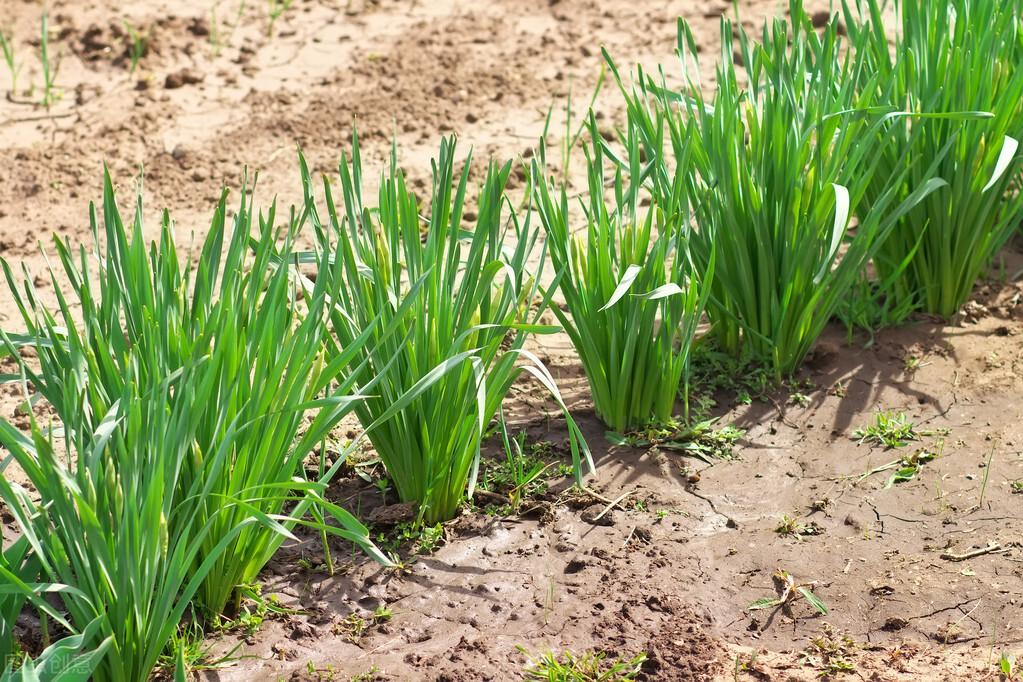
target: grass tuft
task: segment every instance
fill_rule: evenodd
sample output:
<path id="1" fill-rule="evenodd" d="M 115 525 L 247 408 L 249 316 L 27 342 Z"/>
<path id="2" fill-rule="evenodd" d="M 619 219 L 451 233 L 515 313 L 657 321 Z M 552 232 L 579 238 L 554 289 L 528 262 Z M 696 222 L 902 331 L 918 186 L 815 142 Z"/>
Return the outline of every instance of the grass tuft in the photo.
<path id="1" fill-rule="evenodd" d="M 892 119 L 883 134 L 883 145 L 864 140 L 864 146 L 876 149 L 880 170 L 869 184 L 857 213 L 862 218 L 889 189 L 885 179 L 907 167 L 910 171 L 898 185 L 900 198 L 907 196 L 928 178 L 927 165 L 937 159 L 937 175 L 948 183 L 905 213 L 874 257 L 876 277 L 862 284 L 854 304 L 856 321 L 869 327 L 900 322 L 916 309 L 951 319 L 968 300 L 977 279 L 984 275 L 993 258 L 1017 228 L 1023 213 L 1023 193 L 1019 192 L 1022 163 L 1018 142 L 1023 131 L 1023 70 L 1018 68 L 1023 56 L 1023 10 L 1018 2 L 991 2 L 987 0 L 898 0 L 892 4 L 877 0 L 845 0 L 846 23 L 864 69 L 859 72 L 860 90 L 883 105 L 917 114 L 912 118 Z M 899 19 L 893 46 L 883 16 L 885 4 L 893 5 Z"/>
<path id="2" fill-rule="evenodd" d="M 27 332 L 2 335 L 6 351 L 20 363 L 20 381 L 30 405 L 42 399 L 52 407 L 60 424 L 42 425 L 31 411 L 28 437 L 0 419 L 0 441 L 35 489 L 35 495 L 11 479 L 0 480 L 0 492 L 32 550 L 44 581 L 59 585 L 70 631 L 82 632 L 98 617 L 98 638 L 113 640 L 95 675 L 95 680 L 145 680 L 192 605 L 206 622 L 237 608 L 240 585 L 250 584 L 296 524 L 310 525 L 361 545 L 382 562 L 388 560 L 371 544 L 366 527 L 321 496 L 343 458 L 315 481 L 304 480 L 303 461 L 351 407 L 350 385 L 328 388 L 339 362 L 327 365 L 322 350 L 322 316 L 331 293 L 321 284 L 307 297 L 304 315 L 296 304 L 298 291 L 276 242 L 281 236 L 286 253 L 303 220 L 295 212 L 278 229 L 276 209 L 257 214 L 244 193 L 232 225 L 223 193 L 197 261 L 179 257 L 169 216 L 164 212 L 158 241 L 147 246 L 143 235 L 141 191 L 132 223 L 124 225 L 109 176 L 105 177 L 101 223 L 95 205 L 90 212 L 96 246 L 92 255 L 54 239 L 64 281 L 51 269 L 49 276 L 58 301 L 53 311 L 42 302 L 27 270 L 19 283 L 6 260 L 2 268 Z M 337 526 L 303 519 L 315 503 L 318 518 L 331 517 Z M 19 351 L 32 348 L 37 361 L 28 362 Z"/>
<path id="3" fill-rule="evenodd" d="M 536 208 L 547 235 L 558 290 L 564 298 L 567 310 L 551 308 L 571 339 L 584 367 L 597 416 L 614 431 L 623 432 L 672 421 L 680 384 L 686 385 L 689 357 L 708 291 L 700 285 L 689 251 L 688 211 L 683 198 L 673 212 L 642 206 L 650 200 L 642 185 L 642 151 L 639 132 L 631 125 L 622 140 L 624 149 L 618 154 L 602 142 L 592 113 L 589 120 L 590 146 L 584 147 L 588 172 L 588 196 L 575 212 L 566 187 L 544 179 L 545 153 L 531 165 Z M 572 233 L 576 221 L 585 227 L 585 239 Z M 700 273 L 712 277 L 712 264 Z M 605 195 L 605 187 L 611 187 L 612 202 Z"/>
<path id="4" fill-rule="evenodd" d="M 638 90 L 626 93 L 630 118 L 642 132 L 651 167 L 647 172 L 658 206 L 667 213 L 675 210 L 680 187 L 690 186 L 696 225 L 690 244 L 698 272 L 714 271 L 707 311 L 717 347 L 736 357 L 749 357 L 768 367 L 777 382 L 795 372 L 899 217 L 943 183 L 916 158 L 912 185 L 909 165 L 880 179 L 882 190 L 867 206 L 862 203 L 871 179 L 879 174 L 878 159 L 888 121 L 901 113 L 878 106 L 873 93 L 861 94 L 854 88 L 865 65 L 846 54 L 834 19 L 818 35 L 799 0 L 791 0 L 789 20 L 780 18 L 765 26 L 760 43 L 751 39 L 742 27 L 722 18 L 722 51 L 713 99 L 702 95 L 695 41 L 687 24 L 680 20 L 678 38 L 685 87 L 680 92 L 640 73 Z M 733 59 L 733 33 L 748 76 L 741 80 Z M 907 186 L 913 191 L 897 198 L 896 189 Z M 859 224 L 851 230 L 850 216 L 859 214 Z"/>
<path id="5" fill-rule="evenodd" d="M 563 409 L 567 423 L 576 479 L 593 466 L 584 439 L 561 399 L 552 376 L 536 356 L 523 347 L 528 334 L 557 332 L 558 328 L 537 322 L 549 299 L 538 298 L 538 281 L 528 272 L 529 260 L 537 242 L 537 230 L 510 210 L 505 191 L 512 164 L 490 165 L 478 193 L 475 226 L 465 220 L 472 157 L 465 159 L 458 173 L 454 139 L 444 139 L 434 166 L 428 217 L 420 216 L 421 203 L 408 187 L 393 150 L 389 168 L 382 176 L 376 207 L 364 204 L 361 157 L 357 137 L 353 139 L 352 158 L 343 160 L 339 171 L 343 205 L 336 206 L 330 184 L 325 181 L 326 213 L 323 221 L 316 210 L 308 170 L 304 171 L 307 201 L 324 261 L 315 280 L 327 282 L 338 292 L 329 314 L 333 340 L 327 340 L 329 358 L 341 357 L 356 343 L 356 363 L 343 368 L 338 377 L 360 384 L 365 397 L 354 407 L 402 502 L 418 502 L 420 520 L 430 526 L 453 517 L 476 483 L 482 437 L 517 377 L 524 371 L 541 382 Z M 357 345 L 368 334 L 369 344 Z"/>

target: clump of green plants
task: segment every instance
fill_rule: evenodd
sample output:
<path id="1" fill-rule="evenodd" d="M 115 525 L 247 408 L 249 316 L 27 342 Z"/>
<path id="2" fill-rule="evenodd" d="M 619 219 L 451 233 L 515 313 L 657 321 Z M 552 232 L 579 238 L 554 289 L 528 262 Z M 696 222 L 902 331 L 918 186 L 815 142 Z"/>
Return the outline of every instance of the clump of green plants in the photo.
<path id="1" fill-rule="evenodd" d="M 157 242 L 147 245 L 143 235 L 141 190 L 132 223 L 123 223 L 110 177 L 105 177 L 101 223 L 95 205 L 89 209 L 96 251 L 74 250 L 66 240 L 53 240 L 64 277 L 48 273 L 58 303 L 53 311 L 43 302 L 27 269 L 20 283 L 6 260 L 2 266 L 26 333 L 2 335 L 5 352 L 19 362 L 19 381 L 30 405 L 41 399 L 50 404 L 60 425 L 41 425 L 31 411 L 28 437 L 0 419 L 0 441 L 31 482 L 35 495 L 6 477 L 0 483 L 0 494 L 30 545 L 44 582 L 68 586 L 58 592 L 73 632 L 100 618 L 99 639 L 111 638 L 110 649 L 94 673 L 97 680 L 145 680 L 187 612 L 207 621 L 237 609 L 241 585 L 249 584 L 298 523 L 357 543 L 383 562 L 389 561 L 371 544 L 366 527 L 321 496 L 342 458 L 316 480 L 305 480 L 303 461 L 354 403 L 352 383 L 333 384 L 337 370 L 353 357 L 362 341 L 349 345 L 347 355 L 327 361 L 321 346 L 326 303 L 337 295 L 323 282 L 307 293 L 301 312 L 297 304 L 299 292 L 285 258 L 302 222 L 294 211 L 280 228 L 275 207 L 258 214 L 244 195 L 231 225 L 223 193 L 198 259 L 180 259 L 168 214 L 164 212 Z M 37 358 L 28 363 L 19 351 L 30 347 Z"/>
<path id="2" fill-rule="evenodd" d="M 43 566 L 32 550 L 29 538 L 23 535 L 0 551 L 0 583 L 6 587 L 0 594 L 0 673 L 1 682 L 29 682 L 33 680 L 87 680 L 111 644 L 112 639 L 99 637 L 101 622 L 97 617 L 78 632 L 46 598 L 46 594 L 56 594 L 72 589 L 65 585 L 39 582 Z M 15 625 L 26 604 L 37 612 L 44 629 L 43 636 L 45 643 L 49 643 L 47 624 L 52 622 L 70 633 L 47 647 L 34 659 L 21 649 L 15 631 Z M 6 461 L 0 463 L 0 472 L 5 468 Z"/>
<path id="3" fill-rule="evenodd" d="M 465 496 L 475 488 L 483 434 L 515 380 L 524 372 L 539 380 L 559 404 L 566 417 L 574 469 L 578 482 L 592 462 L 583 437 L 560 397 L 555 382 L 540 360 L 523 346 L 528 334 L 556 332 L 557 328 L 537 322 L 550 298 L 540 298 L 538 280 L 527 271 L 527 261 L 537 242 L 537 230 L 510 210 L 505 191 L 512 164 L 490 165 L 477 197 L 475 226 L 465 225 L 471 156 L 456 174 L 455 141 L 445 138 L 434 166 L 428 217 L 420 217 L 421 202 L 408 187 L 393 150 L 389 169 L 381 175 L 377 205 L 365 206 L 362 191 L 362 165 L 357 136 L 353 139 L 351 159 L 343 159 L 339 170 L 343 206 L 335 205 L 331 184 L 325 181 L 326 213 L 322 220 L 315 206 L 308 170 L 304 168 L 307 210 L 316 229 L 320 265 L 315 283 L 328 282 L 337 293 L 329 314 L 331 334 L 327 340 L 328 364 L 337 366 L 339 378 L 361 384 L 373 379 L 373 390 L 366 389 L 354 407 L 402 502 L 418 502 L 418 518 L 428 526 L 453 518 Z M 351 365 L 334 361 L 350 354 L 356 358 Z M 410 398 L 396 409 L 397 397 L 407 394 Z"/>
<path id="4" fill-rule="evenodd" d="M 40 567 L 37 560 L 32 556 L 27 538 L 21 537 L 6 547 L 0 546 L 0 577 L 5 583 L 26 586 L 22 591 L 0 594 L 0 661 L 13 661 L 20 650 L 14 628 L 17 619 L 28 601 L 38 599 L 39 591 L 27 587 L 38 582 Z M 4 463 L 0 462 L 0 471 L 4 468 Z"/>
<path id="5" fill-rule="evenodd" d="M 596 414 L 605 424 L 618 433 L 672 420 L 680 384 L 685 382 L 690 352 L 707 297 L 689 253 L 689 216 L 684 196 L 677 197 L 678 209 L 672 212 L 642 206 L 649 197 L 642 185 L 642 153 L 639 132 L 630 124 L 620 156 L 604 146 L 592 113 L 588 123 L 590 142 L 585 148 L 589 192 L 579 211 L 586 225 L 585 239 L 572 233 L 575 213 L 571 208 L 567 188 L 546 180 L 544 150 L 531 166 L 536 208 L 545 230 L 560 293 L 568 309 L 551 308 L 570 337 L 585 369 Z M 699 272 L 704 278 L 713 276 L 712 262 Z M 608 185 L 612 188 L 610 203 L 604 191 Z M 607 156 L 612 155 L 619 162 L 610 164 Z"/>
<path id="6" fill-rule="evenodd" d="M 882 410 L 875 415 L 874 422 L 858 429 L 853 432 L 853 437 L 861 443 L 868 443 L 881 445 L 888 449 L 903 447 L 911 441 L 919 441 L 923 434 L 917 431 L 914 424 L 909 419 L 905 413 L 886 410 Z"/>
<path id="7" fill-rule="evenodd" d="M 68 635 L 49 645 L 35 659 L 10 655 L 3 659 L 6 666 L 0 670 L 0 682 L 37 682 L 41 681 L 80 682 L 89 682 L 92 674 L 108 649 L 112 640 L 108 637 L 97 645 L 101 622 L 97 617 L 82 633 Z"/>
<path id="8" fill-rule="evenodd" d="M 742 27 L 722 18 L 722 48 L 713 99 L 702 95 L 696 46 L 688 24 L 680 20 L 678 42 L 685 85 L 679 92 L 640 73 L 638 89 L 626 93 L 629 115 L 641 132 L 651 167 L 646 172 L 659 209 L 671 215 L 677 208 L 679 188 L 689 185 L 696 226 L 689 243 L 698 272 L 714 271 L 707 311 L 717 348 L 736 357 L 747 356 L 768 367 L 777 383 L 796 370 L 900 216 L 941 184 L 931 168 L 920 168 L 908 197 L 897 196 L 897 189 L 909 184 L 909 165 L 884 182 L 887 189 L 863 206 L 869 181 L 879 172 L 877 148 L 884 144 L 885 121 L 895 113 L 878 112 L 875 93 L 856 91 L 857 76 L 864 67 L 842 44 L 835 19 L 818 35 L 799 0 L 790 2 L 789 19 L 778 18 L 765 27 L 760 43 L 752 40 Z M 740 80 L 733 56 L 733 33 L 748 77 Z M 850 229 L 850 216 L 860 216 L 855 230 Z"/>
<path id="9" fill-rule="evenodd" d="M 396 524 L 390 530 L 377 532 L 376 541 L 377 545 L 394 556 L 406 549 L 415 555 L 428 555 L 439 549 L 446 536 L 443 525 L 439 522 L 433 525 L 428 525 L 415 521 L 403 521 Z"/>
<path id="10" fill-rule="evenodd" d="M 559 656 L 550 651 L 535 658 L 531 657 L 524 648 L 518 647 L 519 651 L 528 656 L 530 660 L 524 671 L 525 679 L 549 682 L 622 682 L 636 679 L 647 656 L 642 653 L 628 660 L 615 658 L 610 660 L 605 652 L 589 652 L 580 656 L 568 651 Z"/>
<path id="11" fill-rule="evenodd" d="M 879 164 L 856 211 L 862 220 L 891 189 L 885 178 L 901 174 L 896 191 L 905 198 L 930 177 L 931 159 L 938 161 L 937 174 L 948 182 L 901 216 L 874 256 L 875 278 L 859 290 L 865 321 L 876 325 L 898 323 L 916 309 L 952 318 L 969 298 L 977 278 L 984 274 L 994 256 L 1018 227 L 1023 211 L 1023 193 L 1019 193 L 1019 137 L 1023 132 L 1023 72 L 1018 67 L 1023 50 L 1023 11 L 1018 3 L 981 0 L 852 0 L 845 2 L 846 24 L 863 68 L 858 74 L 861 92 L 874 98 L 879 105 L 915 113 L 912 118 L 889 118 L 883 131 L 870 131 L 884 139 L 881 145 L 863 137 L 860 143 L 875 150 Z M 894 8 L 899 18 L 893 46 L 883 16 L 886 6 Z"/>

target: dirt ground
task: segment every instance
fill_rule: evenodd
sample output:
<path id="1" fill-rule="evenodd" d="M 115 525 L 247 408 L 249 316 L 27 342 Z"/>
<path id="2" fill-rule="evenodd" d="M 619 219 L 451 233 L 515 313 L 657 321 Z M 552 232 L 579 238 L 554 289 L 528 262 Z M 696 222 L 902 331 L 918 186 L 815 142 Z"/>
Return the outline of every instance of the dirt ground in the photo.
<path id="1" fill-rule="evenodd" d="M 1023 594 L 1023 498 L 1011 483 L 1023 479 L 1023 361 L 1020 287 L 1010 277 L 1023 266 L 1018 247 L 1003 254 L 1009 282 L 984 284 L 959 327 L 925 320 L 848 344 L 843 328 L 831 328 L 810 360 L 801 385 L 733 408 L 734 394 L 718 394 L 721 420 L 747 430 L 731 460 L 708 465 L 668 450 L 610 447 L 592 411 L 581 369 L 564 335 L 538 348 L 561 384 L 599 462 L 590 487 L 606 500 L 627 497 L 598 519 L 607 503 L 568 495 L 559 481 L 518 515 L 467 512 L 447 526 L 437 548 L 398 571 L 380 569 L 337 544 L 338 572 L 325 574 L 316 542 L 287 546 L 266 571 L 263 590 L 301 612 L 267 620 L 254 634 L 232 633 L 210 641 L 209 661 L 231 651 L 232 664 L 202 673 L 211 679 L 503 680 L 520 678 L 529 653 L 602 651 L 615 658 L 647 654 L 642 673 L 650 680 L 813 679 L 827 673 L 864 680 L 995 679 L 999 655 L 1023 651 L 1020 611 Z M 567 94 L 582 108 L 601 72 L 600 46 L 606 46 L 621 66 L 671 64 L 677 15 L 692 21 L 709 77 L 718 48 L 718 16 L 731 8 L 724 0 L 659 2 L 644 0 L 375 0 L 297 0 L 267 34 L 266 3 L 225 0 L 156 1 L 54 0 L 50 4 L 51 52 L 63 55 L 56 83 L 62 95 L 49 112 L 39 107 L 38 25 L 43 5 L 33 0 L 0 0 L 0 28 L 11 29 L 23 63 L 18 93 L 0 101 L 0 255 L 40 276 L 46 266 L 37 246 L 53 232 L 89 244 L 88 201 L 100 197 L 102 164 L 108 164 L 126 203 L 137 171 L 144 165 L 148 213 L 170 207 L 182 241 L 201 233 L 222 184 L 238 188 L 244 168 L 259 172 L 259 196 L 291 204 L 301 197 L 295 150 L 300 145 L 316 171 L 331 173 L 357 124 L 368 170 L 380 167 L 393 137 L 408 173 L 424 187 L 440 135 L 455 133 L 478 157 L 518 158 L 534 146 L 552 104 L 558 124 Z M 893 451 L 858 443 L 851 434 L 882 410 L 904 411 L 923 433 L 921 442 Z M 508 406 L 533 441 L 565 442 L 563 424 L 534 386 L 522 384 Z M 809 584 L 830 610 L 824 617 L 800 599 L 783 609 L 746 610 L 753 601 L 774 595 L 777 569 Z M 917 446 L 940 451 L 912 480 L 885 488 L 890 471 L 860 475 L 912 453 Z M 382 503 L 374 486 L 353 475 L 334 490 L 338 498 L 368 514 Z M 149 35 L 149 51 L 131 75 L 126 23 Z M 751 28 L 788 4 L 775 0 L 740 3 Z M 19 327 L 7 290 L 0 294 L 0 326 Z M 621 118 L 616 98 L 608 92 L 599 109 L 608 127 Z M 15 418 L 16 398 L 7 393 L 0 402 L 4 417 Z M 384 623 L 371 617 L 382 606 L 394 614 Z M 993 543 L 993 552 L 962 558 Z M 776 532 L 786 516 L 791 534 Z"/>

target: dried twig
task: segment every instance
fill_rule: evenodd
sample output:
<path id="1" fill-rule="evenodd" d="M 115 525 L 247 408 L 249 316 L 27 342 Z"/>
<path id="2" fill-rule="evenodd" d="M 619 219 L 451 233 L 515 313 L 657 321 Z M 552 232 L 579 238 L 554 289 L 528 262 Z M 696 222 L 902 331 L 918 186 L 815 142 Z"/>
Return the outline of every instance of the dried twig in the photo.
<path id="1" fill-rule="evenodd" d="M 998 543 L 991 542 L 985 547 L 959 554 L 951 552 L 944 552 L 939 556 L 943 559 L 956 562 L 963 561 L 980 556 L 991 554 L 1000 554 L 1008 551 L 1008 548 L 1004 548 Z"/>
<path id="2" fill-rule="evenodd" d="M 618 497 L 608 503 L 606 507 L 597 515 L 592 520 L 592 522 L 596 522 L 606 514 L 614 507 L 627 497 L 635 492 L 635 490 L 631 490 L 622 494 Z"/>

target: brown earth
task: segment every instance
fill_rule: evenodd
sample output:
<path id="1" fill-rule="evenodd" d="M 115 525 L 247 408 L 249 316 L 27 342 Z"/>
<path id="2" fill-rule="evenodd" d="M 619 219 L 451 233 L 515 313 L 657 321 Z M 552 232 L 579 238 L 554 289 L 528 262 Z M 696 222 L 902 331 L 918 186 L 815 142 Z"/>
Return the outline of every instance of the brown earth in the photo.
<path id="1" fill-rule="evenodd" d="M 1010 483 L 1023 478 L 1023 359 L 1019 285 L 983 286 L 967 322 L 955 327 L 923 321 L 848 345 L 842 329 L 830 329 L 803 375 L 815 387 L 781 392 L 720 414 L 746 431 L 733 460 L 709 466 L 669 451 L 610 448 L 593 414 L 579 364 L 563 335 L 539 348 L 570 399 L 600 466 L 589 486 L 607 501 L 629 495 L 594 524 L 607 502 L 569 495 L 561 482 L 517 516 L 468 512 L 447 526 L 440 547 L 399 571 L 379 569 L 338 544 L 339 570 L 329 577 L 318 565 L 322 553 L 315 541 L 286 547 L 267 570 L 263 588 L 302 613 L 269 620 L 251 637 L 233 633 L 212 641 L 209 659 L 233 650 L 233 664 L 203 673 L 212 679 L 344 679 L 373 670 L 375 679 L 500 680 L 520 677 L 529 653 L 598 650 L 618 658 L 647 653 L 646 679 L 813 679 L 829 669 L 822 648 L 853 663 L 849 677 L 884 680 L 994 678 L 998 656 L 1023 649 L 1020 620 L 1023 502 Z M 292 204 L 300 195 L 294 147 L 301 146 L 315 170 L 330 172 L 357 125 L 368 168 L 379 167 L 393 136 L 406 169 L 424 186 L 440 134 L 456 133 L 479 157 L 516 158 L 534 146 L 551 105 L 560 131 L 566 94 L 581 108 L 599 77 L 601 44 L 623 65 L 670 63 L 677 15 L 693 22 L 708 72 L 718 51 L 718 17 L 731 3 L 558 0 L 455 1 L 297 0 L 267 35 L 266 4 L 251 1 L 240 16 L 237 1 L 52 1 L 50 7 L 51 51 L 63 54 L 57 82 L 63 97 L 48 112 L 41 108 L 36 48 L 41 5 L 31 0 L 0 0 L 0 27 L 11 28 L 23 62 L 19 91 L 0 102 L 0 254 L 40 275 L 46 264 L 36 245 L 55 231 L 75 242 L 89 242 L 87 201 L 99 196 L 104 161 L 127 196 L 132 176 L 144 165 L 148 209 L 171 207 L 182 240 L 201 232 L 222 183 L 238 188 L 245 167 L 259 172 L 259 195 Z M 945 447 L 913 480 L 884 488 L 890 471 L 859 477 L 914 450 L 885 451 L 851 439 L 881 409 L 901 410 L 929 434 L 916 446 Z M 508 407 L 533 440 L 564 441 L 563 425 L 535 387 L 523 383 Z M 747 611 L 749 603 L 776 593 L 772 575 L 778 568 L 813 586 L 830 613 L 817 616 L 803 599 L 782 610 Z M 336 495 L 366 513 L 381 503 L 376 488 L 353 476 L 338 483 Z M 150 36 L 148 53 L 130 76 L 125 21 Z M 743 18 L 752 26 L 786 7 L 785 1 L 743 2 Z M 0 292 L 0 326 L 17 329 L 11 295 Z M 599 100 L 604 122 L 619 120 L 617 99 L 609 92 Z M 382 605 L 394 614 L 388 622 L 356 627 Z M 17 399 L 9 392 L 0 401 L 3 416 L 16 419 Z M 1001 550 L 963 560 L 954 559 L 991 542 Z M 784 515 L 795 519 L 797 536 L 775 532 Z M 1020 254 L 1009 248 L 1007 273 L 1019 270 Z"/>

